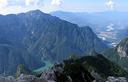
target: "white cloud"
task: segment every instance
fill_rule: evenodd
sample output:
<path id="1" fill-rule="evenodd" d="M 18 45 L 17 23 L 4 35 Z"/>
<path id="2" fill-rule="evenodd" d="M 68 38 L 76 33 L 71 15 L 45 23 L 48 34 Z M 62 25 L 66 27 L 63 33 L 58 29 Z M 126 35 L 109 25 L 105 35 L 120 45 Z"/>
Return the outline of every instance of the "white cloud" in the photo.
<path id="1" fill-rule="evenodd" d="M 40 7 L 38 6 L 43 6 L 43 0 L 25 0 L 25 6 L 37 6 Z"/>
<path id="2" fill-rule="evenodd" d="M 116 4 L 112 1 L 114 0 L 108 0 L 108 2 L 106 2 L 107 7 L 111 10 L 113 10 L 115 5 Z"/>
<path id="3" fill-rule="evenodd" d="M 0 0 L 0 14 L 10 14 L 10 13 L 14 14 L 24 12 L 31 10 L 42 9 L 43 5 L 43 0 Z"/>
<path id="4" fill-rule="evenodd" d="M 114 24 L 112 23 L 107 26 L 107 31 L 109 32 L 114 30 Z"/>
<path id="5" fill-rule="evenodd" d="M 22 12 L 26 12 L 26 11 L 39 9 L 45 12 L 51 12 L 51 11 L 59 9 L 58 5 L 59 7 L 63 2 L 63 0 L 48 0 L 50 1 L 42 0 L 0 0 L 0 14 L 8 14 L 12 13 L 13 14 Z"/>
<path id="6" fill-rule="evenodd" d="M 33 5 L 37 5 L 35 4 L 39 1 L 37 0 L 25 0 L 25 5 L 28 6 Z"/>
<path id="7" fill-rule="evenodd" d="M 52 0 L 51 4 L 55 6 L 60 6 L 63 2 L 63 0 Z"/>
<path id="8" fill-rule="evenodd" d="M 0 0 L 0 7 L 6 7 L 8 5 L 8 1 L 6 0 Z"/>
<path id="9" fill-rule="evenodd" d="M 4 15 L 12 13 L 11 14 L 21 13 L 19 12 L 23 11 L 21 12 L 26 12 L 28 10 L 20 6 L 10 6 L 8 7 L 0 8 L 0 14 L 4 14 Z"/>

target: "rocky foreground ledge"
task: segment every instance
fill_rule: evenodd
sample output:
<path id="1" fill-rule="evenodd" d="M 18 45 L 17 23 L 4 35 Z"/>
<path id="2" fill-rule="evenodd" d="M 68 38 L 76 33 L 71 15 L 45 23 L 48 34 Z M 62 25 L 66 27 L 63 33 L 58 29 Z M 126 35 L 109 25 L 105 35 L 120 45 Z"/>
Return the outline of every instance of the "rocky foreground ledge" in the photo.
<path id="1" fill-rule="evenodd" d="M 10 76 L 6 77 L 0 76 L 0 82 L 128 82 L 126 78 L 124 78 L 128 76 L 127 72 L 117 65 L 113 63 L 107 59 L 105 58 L 101 55 L 96 55 L 98 56 L 88 56 L 77 59 L 77 58 L 73 56 L 68 59 L 69 60 L 64 60 L 64 62 L 60 64 L 55 65 L 51 68 L 38 74 L 38 73 L 32 75 L 26 71 L 24 70 L 20 70 L 18 69 L 16 76 L 17 77 Z M 116 77 L 113 77 L 114 76 Z"/>
<path id="2" fill-rule="evenodd" d="M 94 79 L 93 76 L 90 75 L 86 73 L 87 74 L 85 75 L 84 75 L 85 73 L 83 72 L 77 76 L 76 75 L 77 79 L 76 79 L 77 81 L 73 81 L 75 80 L 73 79 L 69 76 L 64 75 L 63 73 L 63 69 L 60 67 L 55 67 L 51 69 L 44 72 L 38 77 L 34 75 L 28 75 L 22 74 L 17 78 L 16 78 L 12 76 L 5 77 L 1 76 L 0 77 L 0 82 L 76 82 L 78 81 L 79 78 L 80 82 L 127 82 L 127 79 L 124 77 L 117 77 L 109 76 L 106 80 L 102 80 L 95 77 Z M 82 75 L 81 77 L 78 76 Z"/>
<path id="3" fill-rule="evenodd" d="M 0 76 L 0 82 L 59 82 L 59 81 L 55 81 L 54 77 L 53 79 L 45 79 L 42 77 L 38 78 L 40 77 L 36 77 L 33 75 L 27 75 L 21 74 L 21 76 L 19 78 L 15 79 L 15 78 L 11 76 L 5 77 Z M 127 82 L 126 78 L 124 77 L 109 77 L 108 76 L 107 81 L 103 81 L 104 82 Z M 65 81 L 68 82 L 73 82 L 70 78 L 69 81 Z M 93 81 L 91 82 L 98 82 L 95 80 Z M 62 82 L 63 82 L 64 81 L 62 81 Z M 61 81 L 60 81 L 60 82 L 61 82 Z M 102 81 L 101 81 L 101 82 L 102 82 Z"/>

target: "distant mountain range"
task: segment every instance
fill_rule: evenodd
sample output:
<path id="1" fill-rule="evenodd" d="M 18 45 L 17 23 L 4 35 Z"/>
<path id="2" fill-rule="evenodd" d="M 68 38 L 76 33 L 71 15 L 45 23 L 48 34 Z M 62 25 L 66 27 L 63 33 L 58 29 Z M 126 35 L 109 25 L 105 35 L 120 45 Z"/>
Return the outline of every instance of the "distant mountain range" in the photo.
<path id="1" fill-rule="evenodd" d="M 108 48 L 106 44 L 100 39 L 95 34 L 90 27 L 86 26 L 86 27 L 81 28 L 75 24 L 62 20 L 58 18 L 42 12 L 38 10 L 34 10 L 36 11 L 31 11 L 26 13 L 16 14 L 18 15 L 13 14 L 5 15 L 0 15 L 0 64 L 0 73 L 10 74 L 14 73 L 16 69 L 19 64 L 23 64 L 26 67 L 32 70 L 40 67 L 41 66 L 45 66 L 45 62 L 44 64 L 43 61 L 49 60 L 53 62 L 57 62 L 67 58 L 71 55 L 74 54 L 79 54 L 77 55 L 82 56 L 86 53 L 90 53 L 92 50 L 96 50 L 99 54 L 100 53 Z"/>
<path id="2" fill-rule="evenodd" d="M 115 47 L 119 42 L 127 36 L 128 36 L 128 22 L 127 24 L 128 18 L 128 12 L 118 12 L 114 11 L 108 12 L 99 12 L 89 13 L 85 12 L 81 13 L 65 12 L 61 11 L 55 11 L 57 12 L 52 12 L 51 15 L 56 16 L 64 20 L 66 20 L 73 23 L 78 24 L 80 26 L 90 26 L 99 37 L 105 41 L 108 45 L 113 46 Z"/>

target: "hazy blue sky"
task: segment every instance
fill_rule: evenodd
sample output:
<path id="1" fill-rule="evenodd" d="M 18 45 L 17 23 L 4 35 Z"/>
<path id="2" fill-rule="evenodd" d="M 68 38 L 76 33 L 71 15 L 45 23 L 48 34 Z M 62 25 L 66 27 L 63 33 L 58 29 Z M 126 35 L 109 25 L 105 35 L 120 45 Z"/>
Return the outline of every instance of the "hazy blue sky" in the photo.
<path id="1" fill-rule="evenodd" d="M 78 12 L 97 12 L 108 11 L 112 10 L 119 11 L 126 11 L 124 12 L 128 11 L 128 0 L 0 0 L 0 14 L 17 13 L 21 12 L 25 12 L 29 10 L 39 9 L 45 12 L 49 12 L 59 10 L 65 11 Z"/>

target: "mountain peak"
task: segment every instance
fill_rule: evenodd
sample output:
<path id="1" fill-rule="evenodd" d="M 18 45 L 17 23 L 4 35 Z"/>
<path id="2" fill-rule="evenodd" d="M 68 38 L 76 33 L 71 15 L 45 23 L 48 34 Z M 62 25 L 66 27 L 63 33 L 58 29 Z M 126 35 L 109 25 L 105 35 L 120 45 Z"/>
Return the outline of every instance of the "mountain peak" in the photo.
<path id="1" fill-rule="evenodd" d="M 37 10 L 28 11 L 27 13 L 33 15 L 49 15 L 45 13 L 44 13 L 40 10 L 37 9 Z"/>
<path id="2" fill-rule="evenodd" d="M 27 12 L 30 13 L 44 13 L 42 11 L 37 9 L 38 10 L 34 10 Z"/>

